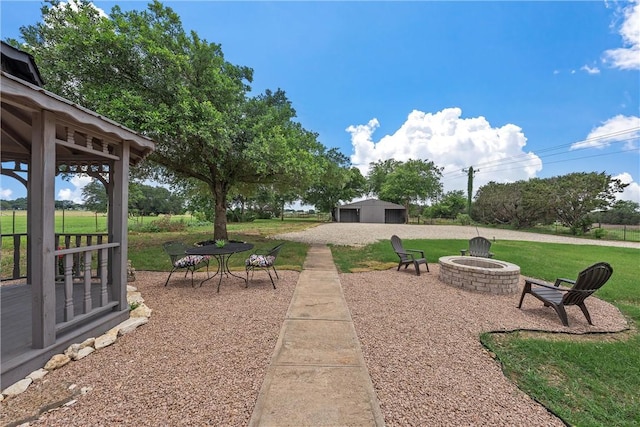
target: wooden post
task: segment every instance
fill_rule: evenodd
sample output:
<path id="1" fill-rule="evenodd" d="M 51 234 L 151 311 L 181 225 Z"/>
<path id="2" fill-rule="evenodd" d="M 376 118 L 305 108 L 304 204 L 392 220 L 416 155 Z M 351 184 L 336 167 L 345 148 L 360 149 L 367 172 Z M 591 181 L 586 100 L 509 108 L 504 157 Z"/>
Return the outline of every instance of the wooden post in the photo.
<path id="1" fill-rule="evenodd" d="M 127 227 L 128 215 L 128 186 L 130 143 L 124 140 L 120 149 L 120 157 L 115 163 L 110 178 L 108 189 L 109 197 L 108 215 L 110 242 L 119 243 L 118 247 L 113 248 L 110 266 L 111 270 L 112 295 L 114 300 L 119 302 L 119 311 L 128 310 L 128 306 L 126 297 L 128 245 Z"/>
<path id="2" fill-rule="evenodd" d="M 34 113 L 32 117 L 32 142 L 31 163 L 29 169 L 30 178 L 28 182 L 30 187 L 28 202 L 29 208 L 28 234 L 29 238 L 28 279 L 32 287 L 32 347 L 37 348 L 43 348 L 55 343 L 55 328 L 56 324 L 55 309 L 55 243 L 54 238 L 55 220 L 54 216 L 55 180 L 55 124 L 53 114 L 45 110 L 40 113 Z"/>

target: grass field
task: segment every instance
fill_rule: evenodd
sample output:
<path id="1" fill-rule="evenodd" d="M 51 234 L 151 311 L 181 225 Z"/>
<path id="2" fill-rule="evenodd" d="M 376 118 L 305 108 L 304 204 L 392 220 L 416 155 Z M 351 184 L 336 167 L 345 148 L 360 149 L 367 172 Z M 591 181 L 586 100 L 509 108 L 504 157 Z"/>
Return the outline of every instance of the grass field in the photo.
<path id="1" fill-rule="evenodd" d="M 496 258 L 514 263 L 521 267 L 522 274 L 551 281 L 558 277 L 571 277 L 591 263 L 602 260 L 612 263 L 614 273 L 609 282 L 597 293 L 598 297 L 615 304 L 628 319 L 632 327 L 628 333 L 592 336 L 588 339 L 579 339 L 574 336 L 517 333 L 503 334 L 485 334 L 479 338 L 501 361 L 505 374 L 522 389 L 571 425 L 590 426 L 640 426 L 640 350 L 640 336 L 636 330 L 640 320 L 640 251 L 628 248 L 593 246 L 586 239 L 584 245 L 572 245 L 516 241 L 498 241 L 491 246 Z M 129 257 L 137 270 L 169 271 L 171 267 L 169 259 L 162 251 L 161 244 L 169 240 L 181 240 L 188 244 L 211 238 L 213 225 L 194 223 L 181 232 L 129 233 Z M 332 246 L 334 261 L 341 272 L 350 272 L 391 268 L 397 265 L 397 258 L 388 242 L 384 241 L 358 248 L 338 246 Z M 229 238 L 250 241 L 259 249 L 269 248 L 280 242 L 267 238 L 273 234 L 299 230 L 320 224 L 312 219 L 288 219 L 284 220 L 257 220 L 250 223 L 228 224 Z M 433 262 L 441 256 L 459 253 L 459 249 L 467 246 L 467 240 L 409 240 L 404 240 L 405 246 L 425 250 L 429 261 Z M 308 247 L 302 243 L 286 242 L 278 259 L 278 268 L 301 270 Z M 77 232 L 95 233 L 95 216 L 88 215 L 78 222 L 84 223 Z M 231 269 L 242 269 L 243 257 L 231 258 Z M 3 215 L 2 232 L 7 233 L 5 219 Z M 191 217 L 181 217 L 184 222 L 191 224 Z M 3 265 L 6 258 L 4 251 L 6 243 L 3 238 Z M 152 217 L 142 221 L 153 221 Z"/>

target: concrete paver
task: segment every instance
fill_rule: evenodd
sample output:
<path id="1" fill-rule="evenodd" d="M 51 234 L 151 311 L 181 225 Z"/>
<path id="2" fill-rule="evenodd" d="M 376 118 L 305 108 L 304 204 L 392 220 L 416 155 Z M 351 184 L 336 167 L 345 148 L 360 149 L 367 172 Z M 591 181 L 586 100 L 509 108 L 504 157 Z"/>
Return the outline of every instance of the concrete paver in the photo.
<path id="1" fill-rule="evenodd" d="M 362 354 L 351 316 L 343 296 L 339 278 L 328 247 L 315 245 L 309 250 L 284 322 L 249 425 L 258 426 L 383 426 L 384 422 L 379 406 Z"/>

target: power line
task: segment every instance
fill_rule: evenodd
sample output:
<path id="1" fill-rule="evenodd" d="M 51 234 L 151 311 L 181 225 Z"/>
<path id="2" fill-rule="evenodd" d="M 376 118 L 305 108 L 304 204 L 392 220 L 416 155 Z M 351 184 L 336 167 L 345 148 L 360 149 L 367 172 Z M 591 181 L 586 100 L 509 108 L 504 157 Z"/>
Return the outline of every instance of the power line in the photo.
<path id="1" fill-rule="evenodd" d="M 632 149 L 617 151 L 618 152 L 602 153 L 596 154 L 568 159 L 558 160 L 544 163 L 547 164 L 551 164 L 578 160 L 590 158 L 607 156 L 617 154 L 634 151 L 638 151 L 637 147 Z M 498 172 L 508 170 L 510 169 L 500 169 L 498 170 L 493 170 L 489 172 Z"/>
<path id="2" fill-rule="evenodd" d="M 636 137 L 630 137 L 630 138 L 609 142 L 604 142 L 596 145 L 592 145 L 578 148 L 569 152 L 565 151 L 557 153 L 551 153 L 544 155 L 538 155 L 537 153 L 544 151 L 548 152 L 557 150 L 560 148 L 550 148 L 537 151 L 536 156 L 541 159 L 565 154 L 569 154 L 580 151 L 592 148 L 598 148 L 607 145 L 628 142 L 637 139 Z M 491 161 L 489 161 L 475 165 L 477 167 L 481 166 L 485 168 L 495 167 L 510 164 L 523 162 L 531 160 L 528 153 L 518 155 Z M 458 173 L 458 171 L 453 171 L 445 174 L 445 176 Z M 626 150 L 622 152 L 632 151 L 634 150 Z"/>
<path id="3" fill-rule="evenodd" d="M 633 136 L 623 139 L 619 139 L 612 141 L 608 141 L 613 137 L 623 135 L 627 133 L 640 132 L 640 127 L 636 127 L 595 137 L 581 141 L 545 148 L 537 151 L 536 156 L 541 159 L 564 154 L 568 154 L 590 148 L 594 148 L 636 140 L 639 136 Z M 483 166 L 486 172 L 492 172 L 486 168 L 498 167 L 510 164 L 531 161 L 527 152 L 519 155 L 497 160 L 489 161 L 473 165 L 476 167 Z M 538 155 L 538 153 L 552 152 L 570 146 L 598 141 L 602 142 L 580 147 L 570 152 L 565 151 L 558 153 L 552 153 L 545 155 Z M 444 174 L 442 178 L 446 177 L 460 175 L 460 171 L 455 170 Z M 585 158 L 594 157 L 602 154 L 592 156 L 580 157 L 564 160 L 569 161 Z M 636 149 L 631 149 L 609 154 L 614 154 L 632 151 Z M 548 164 L 557 162 L 546 162 Z"/>

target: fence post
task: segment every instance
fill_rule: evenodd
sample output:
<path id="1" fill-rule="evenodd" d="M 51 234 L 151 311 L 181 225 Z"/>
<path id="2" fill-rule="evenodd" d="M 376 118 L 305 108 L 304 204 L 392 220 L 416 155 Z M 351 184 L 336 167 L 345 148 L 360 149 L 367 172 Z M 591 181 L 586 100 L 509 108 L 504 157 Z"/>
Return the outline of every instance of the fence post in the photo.
<path id="1" fill-rule="evenodd" d="M 626 241 L 626 230 L 627 232 L 626 223 L 623 228 L 623 241 Z"/>
<path id="2" fill-rule="evenodd" d="M 14 248 L 13 261 L 13 278 L 16 279 L 20 277 L 20 254 L 21 236 L 14 233 L 13 236 L 13 244 Z"/>

